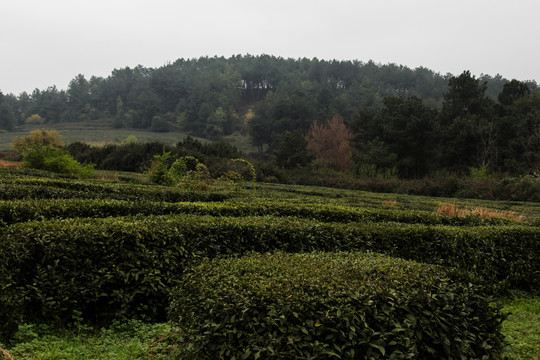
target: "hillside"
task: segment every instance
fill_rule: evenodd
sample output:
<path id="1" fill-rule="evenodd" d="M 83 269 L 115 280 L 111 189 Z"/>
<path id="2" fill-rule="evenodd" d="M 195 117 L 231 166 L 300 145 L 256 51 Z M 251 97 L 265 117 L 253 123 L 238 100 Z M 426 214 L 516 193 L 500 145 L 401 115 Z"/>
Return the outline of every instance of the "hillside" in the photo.
<path id="1" fill-rule="evenodd" d="M 305 59 L 287 59 L 264 55 L 259 56 L 240 55 L 229 58 L 182 59 L 158 68 L 142 67 L 115 69 L 108 78 L 76 76 L 65 91 L 52 87 L 27 94 L 0 96 L 0 130 L 13 131 L 24 125 L 48 127 L 70 124 L 75 127 L 148 130 L 158 134 L 179 132 L 210 140 L 220 140 L 231 136 L 248 138 L 251 145 L 257 148 L 260 157 L 274 158 L 281 169 L 307 166 L 312 158 L 308 156 L 293 156 L 309 147 L 305 141 L 315 123 L 323 126 L 336 115 L 348 130 L 349 151 L 333 158 L 348 157 L 353 167 L 373 166 L 382 171 L 390 170 L 405 178 L 418 178 L 443 169 L 465 173 L 471 168 L 516 174 L 525 174 L 540 167 L 540 97 L 537 84 L 484 75 L 477 79 L 466 70 L 460 76 L 442 75 L 422 67 L 414 69 L 393 64 L 382 65 L 370 62 Z M 317 153 L 318 165 L 345 170 Z"/>

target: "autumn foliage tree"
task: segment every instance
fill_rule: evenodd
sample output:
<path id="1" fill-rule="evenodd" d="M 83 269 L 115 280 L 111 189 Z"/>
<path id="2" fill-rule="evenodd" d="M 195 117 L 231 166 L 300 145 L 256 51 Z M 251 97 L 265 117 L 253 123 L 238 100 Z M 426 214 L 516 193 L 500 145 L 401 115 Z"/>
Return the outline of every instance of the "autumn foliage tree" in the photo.
<path id="1" fill-rule="evenodd" d="M 37 129 L 30 132 L 30 135 L 21 138 L 15 137 L 13 141 L 12 148 L 21 154 L 33 148 L 51 145 L 55 147 L 60 147 L 64 145 L 61 134 L 57 130 Z"/>
<path id="2" fill-rule="evenodd" d="M 316 156 L 321 165 L 325 168 L 330 168 L 341 171 L 345 171 L 353 165 L 352 156 L 352 149 L 350 145 L 350 141 L 352 135 L 343 122 L 343 117 L 339 115 L 334 115 L 327 125 L 321 124 L 317 120 L 312 123 L 307 136 L 307 149 L 313 152 Z"/>

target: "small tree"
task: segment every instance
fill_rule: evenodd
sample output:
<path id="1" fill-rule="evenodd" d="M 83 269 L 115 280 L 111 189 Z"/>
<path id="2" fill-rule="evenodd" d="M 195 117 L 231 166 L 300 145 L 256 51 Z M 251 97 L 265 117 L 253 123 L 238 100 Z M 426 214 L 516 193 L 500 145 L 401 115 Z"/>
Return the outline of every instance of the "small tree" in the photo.
<path id="1" fill-rule="evenodd" d="M 350 145 L 350 141 L 352 135 L 343 122 L 343 117 L 335 114 L 326 126 L 316 121 L 312 123 L 307 136 L 307 149 L 313 152 L 324 168 L 333 168 L 340 171 L 345 171 L 353 165 L 352 156 L 352 149 Z"/>
<path id="2" fill-rule="evenodd" d="M 167 152 L 164 150 L 162 155 L 155 155 L 149 170 L 148 173 L 150 176 L 150 181 L 157 184 L 164 185 L 174 185 L 177 181 L 176 179 L 170 171 L 170 168 L 174 161 L 174 159 L 171 154 L 171 152 Z"/>
<path id="3" fill-rule="evenodd" d="M 55 130 L 38 129 L 30 132 L 30 135 L 21 138 L 15 137 L 13 141 L 12 148 L 21 154 L 23 154 L 30 149 L 50 145 L 57 147 L 60 147 L 64 145 L 61 134 Z"/>
<path id="4" fill-rule="evenodd" d="M 45 121 L 45 119 L 38 114 L 32 114 L 32 115 L 27 118 L 26 117 L 25 123 L 28 124 L 43 124 Z"/>

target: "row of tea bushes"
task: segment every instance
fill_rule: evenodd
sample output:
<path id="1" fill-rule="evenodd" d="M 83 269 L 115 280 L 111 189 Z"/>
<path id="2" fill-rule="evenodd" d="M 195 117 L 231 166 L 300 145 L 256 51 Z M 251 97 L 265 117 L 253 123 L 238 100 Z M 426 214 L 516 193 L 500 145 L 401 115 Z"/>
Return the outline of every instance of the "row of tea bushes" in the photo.
<path id="1" fill-rule="evenodd" d="M 233 195 L 225 192 L 189 191 L 178 188 L 124 184 L 103 184 L 68 182 L 58 182 L 46 180 L 41 183 L 32 182 L 22 183 L 16 182 L 12 183 L 0 182 L 0 200 L 37 199 L 108 199 L 132 201 L 153 201 L 172 202 L 195 201 L 222 201 L 231 197 Z"/>
<path id="2" fill-rule="evenodd" d="M 479 283 L 491 285 L 495 290 L 510 288 L 532 290 L 540 288 L 540 229 L 528 226 L 466 227 L 448 227 L 414 224 L 382 223 L 326 223 L 300 218 L 252 217 L 233 218 L 185 215 L 181 216 L 140 216 L 121 218 L 91 219 L 74 219 L 20 223 L 3 228 L 0 232 L 0 322 L 7 323 L 45 319 L 69 319 L 74 309 L 81 311 L 87 319 L 93 319 L 145 313 L 152 318 L 159 318 L 166 306 L 168 289 L 180 279 L 183 272 L 203 257 L 211 258 L 222 255 L 240 255 L 250 251 L 265 252 L 279 250 L 293 252 L 362 250 L 382 253 L 401 258 L 454 267 L 464 273 L 471 273 Z"/>
<path id="3" fill-rule="evenodd" d="M 37 219 L 65 218 L 74 217 L 98 217 L 123 216 L 141 214 L 148 215 L 189 214 L 238 217 L 243 216 L 291 216 L 329 222 L 347 223 L 352 222 L 386 222 L 390 221 L 404 223 L 420 224 L 466 226 L 510 224 L 513 222 L 505 219 L 484 219 L 476 216 L 460 217 L 451 217 L 423 211 L 384 209 L 362 209 L 335 205 L 313 204 L 290 204 L 283 201 L 279 202 L 256 202 L 248 203 L 236 201 L 223 203 L 207 202 L 179 202 L 175 203 L 163 202 L 92 199 L 76 199 L 42 199 L 0 200 L 0 223 L 9 224 Z M 208 194 L 199 192 L 183 192 L 174 194 L 185 198 L 211 200 L 222 200 L 228 195 L 212 193 Z M 45 187 L 39 189 L 46 191 Z"/>
<path id="4" fill-rule="evenodd" d="M 444 268 L 372 254 L 360 253 L 329 253 L 289 254 L 279 252 L 271 254 L 252 254 L 238 259 L 224 258 L 206 260 L 185 275 L 180 285 L 173 290 L 170 311 L 170 319 L 188 326 L 194 347 L 194 356 L 199 359 L 360 359 L 491 359 L 501 355 L 504 343 L 500 324 L 504 318 L 497 308 L 493 308 L 475 287 L 454 281 L 453 274 Z"/>

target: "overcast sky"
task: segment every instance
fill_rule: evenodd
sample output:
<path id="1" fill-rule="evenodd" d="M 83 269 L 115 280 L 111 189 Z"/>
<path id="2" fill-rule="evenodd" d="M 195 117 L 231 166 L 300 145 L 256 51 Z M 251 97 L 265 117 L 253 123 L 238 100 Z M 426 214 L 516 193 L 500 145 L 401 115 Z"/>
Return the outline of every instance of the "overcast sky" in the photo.
<path id="1" fill-rule="evenodd" d="M 266 54 L 282 57 L 372 61 L 383 64 L 394 63 L 414 68 L 424 66 L 442 74 L 450 73 L 458 75 L 466 69 L 475 74 L 501 75 L 509 79 L 540 81 L 540 0 L 534 0 L 324 0 L 19 0 L 1 0 L 0 13 L 0 91 L 14 94 L 55 85 L 64 90 L 72 79 L 78 74 L 108 77 L 113 69 L 131 66 L 159 67 L 175 59 L 205 56 L 257 55 Z"/>

